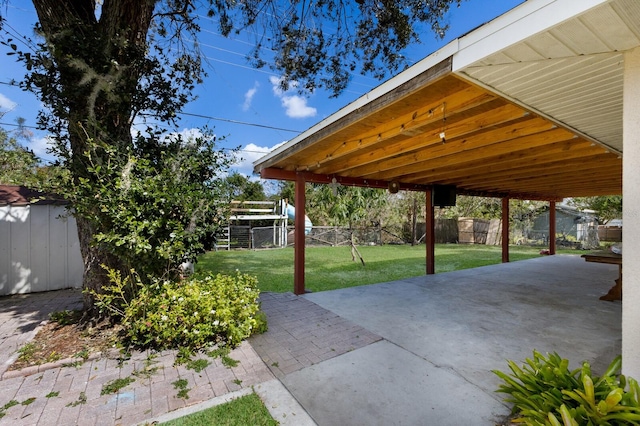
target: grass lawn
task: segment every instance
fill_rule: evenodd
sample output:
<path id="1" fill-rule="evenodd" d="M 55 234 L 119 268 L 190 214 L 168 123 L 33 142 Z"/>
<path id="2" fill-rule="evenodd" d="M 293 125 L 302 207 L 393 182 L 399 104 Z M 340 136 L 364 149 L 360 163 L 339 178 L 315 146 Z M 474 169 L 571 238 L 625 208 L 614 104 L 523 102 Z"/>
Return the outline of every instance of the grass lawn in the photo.
<path id="1" fill-rule="evenodd" d="M 361 285 L 386 282 L 425 274 L 426 262 L 425 246 L 388 245 L 386 246 L 363 246 L 358 248 L 367 265 L 352 261 L 349 247 L 307 247 L 305 268 L 306 276 L 306 288 L 313 291 L 322 291 Z M 237 270 L 258 277 L 260 290 L 274 292 L 288 292 L 293 290 L 293 264 L 294 252 L 292 248 L 284 249 L 228 251 L 210 252 L 200 257 L 195 271 L 210 271 L 214 273 L 232 274 Z M 436 246 L 435 264 L 437 273 L 501 263 L 501 246 L 440 244 Z M 540 247 L 511 246 L 510 251 L 510 262 L 539 257 Z M 558 253 L 580 255 L 581 251 L 571 250 L 557 250 Z"/>
<path id="2" fill-rule="evenodd" d="M 244 426 L 248 425 L 263 426 L 276 426 L 278 422 L 274 420 L 260 398 L 254 393 L 235 399 L 232 401 L 161 424 L 164 426 L 208 426 L 212 425 L 227 426 Z"/>

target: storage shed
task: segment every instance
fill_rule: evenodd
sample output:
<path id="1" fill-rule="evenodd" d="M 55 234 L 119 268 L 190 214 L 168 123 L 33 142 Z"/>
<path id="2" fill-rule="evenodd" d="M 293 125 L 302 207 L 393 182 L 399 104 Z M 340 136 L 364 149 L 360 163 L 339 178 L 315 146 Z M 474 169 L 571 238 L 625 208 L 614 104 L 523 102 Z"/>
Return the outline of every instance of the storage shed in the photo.
<path id="1" fill-rule="evenodd" d="M 21 186 L 0 185 L 0 295 L 20 294 L 70 288 L 82 287 L 83 265 L 79 244 L 75 219 L 65 209 L 66 202 L 58 197 L 52 197 Z"/>
<path id="2" fill-rule="evenodd" d="M 562 204 L 556 205 L 556 237 L 565 240 L 569 239 L 583 244 L 579 247 L 590 248 L 591 241 L 596 240 L 598 225 L 597 220 L 594 214 L 587 212 L 580 211 L 575 207 Z M 528 237 L 535 240 L 547 240 L 550 238 L 549 233 L 549 211 L 548 207 L 534 220 L 533 228 L 529 233 Z"/>

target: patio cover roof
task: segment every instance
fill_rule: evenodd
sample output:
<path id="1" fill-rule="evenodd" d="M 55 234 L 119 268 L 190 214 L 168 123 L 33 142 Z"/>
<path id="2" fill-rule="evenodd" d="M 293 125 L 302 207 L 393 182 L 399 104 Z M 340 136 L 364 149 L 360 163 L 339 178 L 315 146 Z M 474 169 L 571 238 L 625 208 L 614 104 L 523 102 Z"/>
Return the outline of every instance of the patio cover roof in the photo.
<path id="1" fill-rule="evenodd" d="M 255 162 L 255 171 L 265 178 L 292 179 L 302 172 L 306 181 L 329 183 L 334 178 L 341 184 L 386 188 L 392 181 L 404 189 L 423 190 L 434 184 L 456 185 L 458 193 L 512 198 L 557 200 L 571 196 L 622 194 L 622 126 L 623 52 L 640 45 L 640 2 L 635 0 L 529 0 L 500 17 L 457 39 Z"/>

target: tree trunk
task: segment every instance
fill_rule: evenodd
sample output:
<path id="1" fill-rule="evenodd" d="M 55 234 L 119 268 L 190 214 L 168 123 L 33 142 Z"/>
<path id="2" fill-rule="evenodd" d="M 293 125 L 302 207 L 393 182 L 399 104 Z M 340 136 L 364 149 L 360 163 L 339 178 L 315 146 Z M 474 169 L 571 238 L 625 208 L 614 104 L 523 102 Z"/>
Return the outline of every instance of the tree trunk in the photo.
<path id="1" fill-rule="evenodd" d="M 123 264 L 114 256 L 104 249 L 97 245 L 92 245 L 92 239 L 96 231 L 90 221 L 83 217 L 76 217 L 80 249 L 84 264 L 83 279 L 83 297 L 84 309 L 93 315 L 94 303 L 95 299 L 93 293 L 101 293 L 104 286 L 110 284 L 105 267 L 123 272 L 126 272 Z"/>
<path id="2" fill-rule="evenodd" d="M 106 0 L 101 3 L 101 9 L 96 9 L 96 0 L 76 0 L 61 2 L 57 0 L 32 0 L 51 56 L 55 61 L 54 69 L 58 77 L 57 86 L 41 87 L 42 97 L 53 108 L 54 114 L 67 125 L 68 149 L 67 165 L 76 184 L 83 178 L 93 182 L 97 177 L 89 171 L 85 156 L 89 139 L 96 143 L 115 146 L 117 153 L 124 155 L 133 145 L 131 126 L 134 114 L 133 97 L 142 72 L 144 52 L 147 46 L 147 35 L 157 0 Z M 84 263 L 83 285 L 85 309 L 92 311 L 94 303 L 92 292 L 100 293 L 103 286 L 109 284 L 107 273 L 103 266 L 125 272 L 123 263 L 103 247 L 93 244 L 93 238 L 97 231 L 96 225 L 100 219 L 79 211 L 76 215 L 80 248 Z M 96 153 L 94 159 L 98 165 L 102 161 L 112 161 L 108 154 Z"/>
<path id="3" fill-rule="evenodd" d="M 417 218 L 418 202 L 417 197 L 416 199 L 414 195 L 412 209 L 412 215 L 411 242 L 411 246 L 415 246 L 417 242 Z"/>

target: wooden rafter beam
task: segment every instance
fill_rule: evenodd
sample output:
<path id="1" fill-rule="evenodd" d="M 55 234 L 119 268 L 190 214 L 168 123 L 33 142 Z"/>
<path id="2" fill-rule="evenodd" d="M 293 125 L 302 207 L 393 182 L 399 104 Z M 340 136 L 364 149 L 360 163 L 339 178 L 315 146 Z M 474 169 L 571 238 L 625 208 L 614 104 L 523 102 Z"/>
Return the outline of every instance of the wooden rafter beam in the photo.
<path id="1" fill-rule="evenodd" d="M 405 132 L 399 128 L 371 136 L 367 139 L 363 139 L 360 149 L 348 153 L 352 155 L 336 155 L 341 153 L 341 149 L 317 163 L 313 169 L 320 174 L 329 170 L 340 173 L 349 169 L 355 164 L 362 166 L 378 162 L 401 155 L 407 155 L 425 148 L 436 147 L 442 144 L 441 132 L 450 140 L 460 140 L 477 131 L 491 121 L 491 128 L 522 120 L 529 115 L 518 107 L 510 104 L 506 104 L 501 99 L 493 103 L 501 105 L 487 111 L 466 117 L 460 117 L 465 114 L 449 116 L 444 126 L 440 117 L 430 128 L 424 128 L 422 132 L 414 134 Z M 314 166 L 311 161 L 309 165 Z"/>
<path id="2" fill-rule="evenodd" d="M 521 123 L 510 125 L 500 129 L 486 132 L 480 137 L 472 142 L 464 139 L 450 141 L 407 155 L 400 156 L 375 164 L 368 165 L 363 167 L 355 167 L 348 171 L 347 175 L 352 176 L 356 175 L 386 179 L 390 179 L 430 169 L 435 167 L 453 166 L 465 161 L 480 161 L 484 157 L 506 154 L 524 146 L 529 147 L 544 146 L 551 142 L 565 141 L 574 137 L 568 131 L 556 128 L 552 124 L 534 119 L 534 123 Z"/>
<path id="3" fill-rule="evenodd" d="M 323 158 L 316 159 L 319 173 L 328 167 L 338 170 L 349 165 L 354 160 L 362 157 L 366 160 L 366 153 L 373 152 L 391 147 L 400 152 L 417 149 L 440 141 L 440 133 L 447 129 L 451 137 L 463 135 L 477 128 L 479 115 L 489 114 L 499 108 L 504 121 L 512 120 L 523 116 L 524 112 L 516 106 L 505 104 L 504 100 L 479 95 L 472 105 L 467 105 L 466 109 L 455 111 L 451 111 L 445 116 L 442 110 L 415 111 L 407 117 L 401 117 L 398 123 L 384 123 L 370 130 L 367 136 L 360 136 L 354 140 L 344 142 Z M 391 156 L 394 152 L 386 151 L 385 154 Z M 313 164 L 313 159 L 307 164 Z"/>
<path id="4" fill-rule="evenodd" d="M 538 176 L 565 176 L 569 169 L 571 174 L 590 176 L 595 172 L 600 173 L 604 170 L 615 170 L 617 167 L 621 172 L 621 161 L 616 158 L 607 158 L 600 155 L 565 161 L 558 158 L 554 161 L 550 161 L 541 165 L 524 166 L 519 168 L 505 169 L 498 171 L 493 171 L 489 170 L 473 174 L 467 174 L 463 176 L 453 177 L 446 175 L 442 175 L 445 184 L 453 182 L 462 181 L 471 186 L 483 182 L 507 182 L 516 179 L 523 178 L 527 179 Z"/>
<path id="5" fill-rule="evenodd" d="M 409 181 L 427 181 L 445 174 L 451 178 L 460 178 L 468 174 L 504 170 L 542 164 L 557 159 L 559 155 L 569 160 L 586 156 L 594 149 L 588 141 L 573 140 L 563 141 L 548 145 L 514 150 L 506 154 L 495 155 L 492 151 L 485 156 L 474 157 L 471 161 L 467 158 L 461 158 L 458 164 L 430 169 L 411 174 L 403 175 L 402 180 Z"/>
<path id="6" fill-rule="evenodd" d="M 341 185 L 384 189 L 388 189 L 390 181 L 386 181 L 371 179 L 354 178 L 335 175 L 323 175 L 307 172 L 297 172 L 274 168 L 266 168 L 261 170 L 260 174 L 262 179 L 273 179 L 280 180 L 295 181 L 298 176 L 302 176 L 306 182 L 312 183 L 327 184 L 332 183 L 334 178 Z M 400 190 L 411 191 L 425 191 L 432 186 L 427 185 L 400 183 Z"/>

